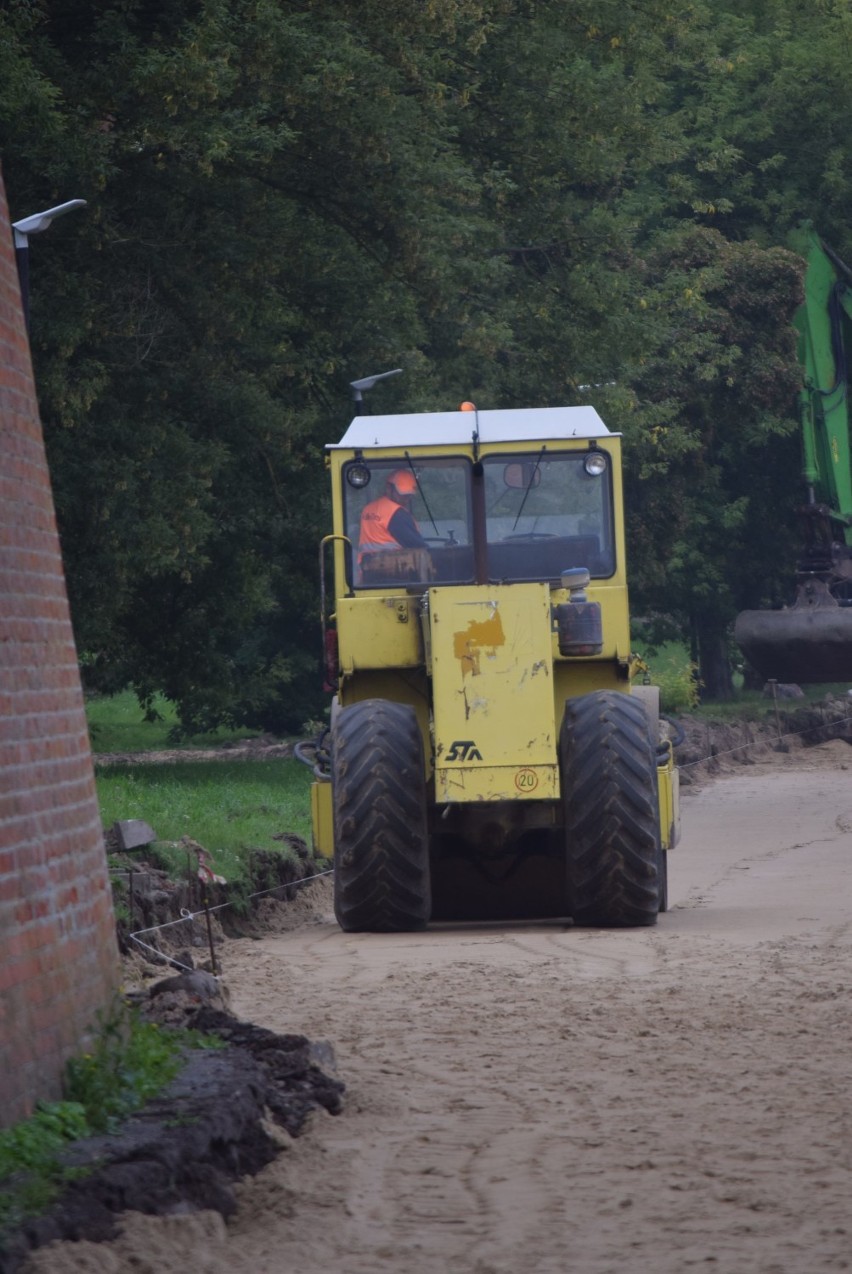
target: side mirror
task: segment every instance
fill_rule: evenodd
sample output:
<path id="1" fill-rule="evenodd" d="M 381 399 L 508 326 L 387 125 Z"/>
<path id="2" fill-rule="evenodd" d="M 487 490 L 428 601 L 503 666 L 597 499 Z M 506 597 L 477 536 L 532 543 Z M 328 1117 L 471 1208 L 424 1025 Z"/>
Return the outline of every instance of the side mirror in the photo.
<path id="1" fill-rule="evenodd" d="M 541 479 L 541 471 L 536 463 L 527 461 L 507 464 L 504 469 L 503 476 L 506 487 L 512 489 L 523 490 L 540 485 Z"/>

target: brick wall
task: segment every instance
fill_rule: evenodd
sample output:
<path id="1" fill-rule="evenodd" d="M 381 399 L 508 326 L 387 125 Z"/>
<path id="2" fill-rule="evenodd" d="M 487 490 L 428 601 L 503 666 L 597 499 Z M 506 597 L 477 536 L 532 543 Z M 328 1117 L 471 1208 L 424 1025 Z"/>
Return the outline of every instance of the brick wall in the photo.
<path id="1" fill-rule="evenodd" d="M 28 1115 L 39 1098 L 54 1100 L 61 1096 L 60 1081 L 65 1058 L 81 1048 L 98 1011 L 109 1003 L 117 983 L 118 963 L 111 898 L 75 649 L 72 634 L 50 485 L 24 324 L 6 199 L 0 176 L 0 1127 Z"/>

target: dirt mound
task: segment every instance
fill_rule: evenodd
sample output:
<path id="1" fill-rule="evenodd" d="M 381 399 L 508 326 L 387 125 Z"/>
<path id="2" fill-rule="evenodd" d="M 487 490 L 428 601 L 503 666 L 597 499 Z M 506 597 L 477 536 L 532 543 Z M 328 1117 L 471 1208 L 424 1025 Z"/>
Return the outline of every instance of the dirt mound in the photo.
<path id="1" fill-rule="evenodd" d="M 683 737 L 674 750 L 682 784 L 698 783 L 707 778 L 734 771 L 739 767 L 783 763 L 786 756 L 834 740 L 852 744 L 852 699 L 828 695 L 822 703 L 802 706 L 778 706 L 777 714 L 770 706 L 763 721 L 737 722 L 690 717 L 677 718 L 677 724 Z"/>
<path id="2" fill-rule="evenodd" d="M 327 861 L 313 858 L 304 840 L 290 833 L 278 833 L 271 838 L 286 844 L 290 854 L 261 849 L 251 851 L 247 864 L 248 884 L 235 887 L 227 883 L 202 882 L 192 867 L 196 859 L 188 857 L 191 866 L 180 880 L 147 858 L 134 858 L 116 851 L 113 832 L 106 830 L 105 837 L 112 864 L 111 875 L 116 906 L 118 943 L 121 953 L 126 956 L 143 952 L 148 960 L 163 964 L 186 949 L 195 953 L 196 959 L 179 961 L 192 967 L 200 960 L 211 959 L 210 948 L 220 946 L 225 937 L 251 937 L 268 930 L 270 914 L 293 911 L 294 921 L 303 915 L 302 897 L 308 884 L 316 883 L 330 869 Z"/>
<path id="3" fill-rule="evenodd" d="M 131 943 L 123 960 L 123 983 L 127 999 L 163 1028 L 189 1028 L 217 1036 L 226 1046 L 214 1051 L 187 1050 L 183 1072 L 158 1097 L 111 1134 L 76 1141 L 61 1159 L 63 1167 L 90 1169 L 89 1175 L 72 1184 L 52 1208 L 0 1243 L 0 1274 L 15 1274 L 29 1254 L 57 1240 L 111 1241 L 128 1224 L 125 1214 L 164 1217 L 199 1213 L 198 1224 L 217 1229 L 236 1207 L 233 1183 L 258 1172 L 301 1132 L 311 1111 L 321 1108 L 332 1114 L 340 1113 L 345 1085 L 337 1078 L 333 1046 L 295 1034 L 282 1035 L 237 1018 L 228 1011 L 228 983 L 205 970 L 208 937 L 201 917 L 148 936 L 156 948 L 147 952 Z M 284 932 L 322 920 L 332 910 L 330 876 L 300 886 L 302 872 L 316 865 L 302 855 L 289 867 L 273 854 L 275 870 L 285 870 L 286 887 L 259 899 L 249 915 L 227 928 L 256 937 L 265 932 Z M 151 914 L 171 916 L 183 901 L 179 885 L 151 869 Z M 212 923 L 219 971 L 227 933 L 214 916 Z M 163 977 L 169 960 L 190 971 Z"/>
<path id="4" fill-rule="evenodd" d="M 109 1240 L 117 1235 L 117 1215 L 129 1211 L 160 1216 L 189 1211 L 212 1210 L 227 1218 L 237 1209 L 232 1182 L 258 1171 L 278 1155 L 283 1138 L 299 1136 L 312 1109 L 322 1108 L 334 1115 L 341 1111 L 343 1083 L 325 1072 L 334 1068 L 334 1054 L 328 1043 L 313 1044 L 302 1035 L 281 1035 L 238 1019 L 179 990 L 163 992 L 154 999 L 146 1016 L 168 1021 L 178 1015 L 186 1025 L 226 1041 L 224 1049 L 189 1051 L 181 1073 L 160 1095 L 113 1133 L 78 1141 L 61 1157 L 63 1167 L 89 1169 L 89 1175 L 71 1184 L 56 1205 L 8 1238 L 0 1250 L 0 1274 L 15 1274 L 28 1253 L 58 1239 Z"/>

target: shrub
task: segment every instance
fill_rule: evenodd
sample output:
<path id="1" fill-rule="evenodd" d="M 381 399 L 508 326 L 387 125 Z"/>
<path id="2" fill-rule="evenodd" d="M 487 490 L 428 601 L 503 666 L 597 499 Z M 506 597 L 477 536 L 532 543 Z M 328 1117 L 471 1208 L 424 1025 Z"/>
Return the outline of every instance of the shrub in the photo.
<path id="1" fill-rule="evenodd" d="M 654 681 L 660 686 L 661 710 L 665 713 L 681 713 L 694 711 L 699 706 L 701 681 L 698 676 L 698 665 L 687 657 L 682 660 L 671 660 L 663 667 L 655 670 Z"/>

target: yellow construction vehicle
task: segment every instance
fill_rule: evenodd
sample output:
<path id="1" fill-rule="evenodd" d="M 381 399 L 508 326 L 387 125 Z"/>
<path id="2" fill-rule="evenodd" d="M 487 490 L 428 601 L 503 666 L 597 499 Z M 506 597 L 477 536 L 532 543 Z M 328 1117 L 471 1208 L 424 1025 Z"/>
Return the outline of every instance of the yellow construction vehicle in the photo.
<path id="1" fill-rule="evenodd" d="M 321 547 L 322 622 L 327 686 L 334 694 L 327 740 L 317 751 L 312 799 L 315 849 L 334 861 L 335 916 L 346 931 L 398 931 L 422 928 L 432 919 L 572 917 L 576 925 L 649 926 L 666 907 L 667 852 L 679 838 L 678 789 L 672 746 L 661 730 L 656 689 L 633 684 L 639 663 L 630 652 L 619 434 L 610 433 L 592 407 L 479 411 L 467 402 L 456 412 L 356 416 L 340 442 L 325 449 L 332 487 L 334 530 Z M 335 584 L 332 598 L 326 584 L 331 559 Z"/>

